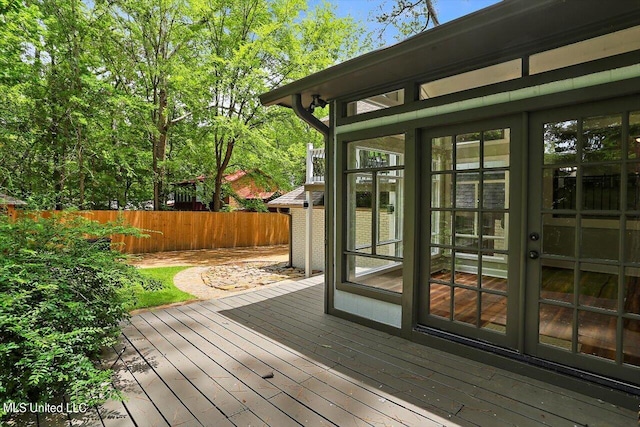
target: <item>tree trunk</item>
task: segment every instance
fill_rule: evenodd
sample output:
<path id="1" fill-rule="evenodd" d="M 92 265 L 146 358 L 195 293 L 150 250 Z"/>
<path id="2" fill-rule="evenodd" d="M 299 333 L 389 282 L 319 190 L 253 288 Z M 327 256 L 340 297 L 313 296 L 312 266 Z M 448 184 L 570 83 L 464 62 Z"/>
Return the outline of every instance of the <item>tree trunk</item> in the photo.
<path id="1" fill-rule="evenodd" d="M 159 210 L 164 201 L 164 193 L 163 189 L 165 170 L 164 162 L 166 157 L 166 147 L 168 138 L 167 107 L 168 103 L 166 90 L 162 87 L 159 92 L 158 101 L 157 128 L 159 133 L 153 139 L 154 154 L 153 159 L 154 183 L 154 210 Z"/>

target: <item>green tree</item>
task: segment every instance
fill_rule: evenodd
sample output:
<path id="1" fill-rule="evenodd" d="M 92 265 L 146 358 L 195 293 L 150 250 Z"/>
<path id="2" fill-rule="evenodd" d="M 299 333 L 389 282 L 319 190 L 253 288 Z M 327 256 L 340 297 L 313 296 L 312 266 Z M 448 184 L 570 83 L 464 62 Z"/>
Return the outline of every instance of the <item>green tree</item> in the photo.
<path id="1" fill-rule="evenodd" d="M 379 34 L 380 38 L 390 25 L 398 31 L 397 38 L 401 40 L 424 31 L 431 25 L 436 26 L 440 25 L 438 17 L 435 0 L 394 0 L 390 11 L 385 10 L 387 6 L 386 3 L 380 6 L 379 13 L 375 18 L 378 23 L 383 24 L 382 29 Z"/>

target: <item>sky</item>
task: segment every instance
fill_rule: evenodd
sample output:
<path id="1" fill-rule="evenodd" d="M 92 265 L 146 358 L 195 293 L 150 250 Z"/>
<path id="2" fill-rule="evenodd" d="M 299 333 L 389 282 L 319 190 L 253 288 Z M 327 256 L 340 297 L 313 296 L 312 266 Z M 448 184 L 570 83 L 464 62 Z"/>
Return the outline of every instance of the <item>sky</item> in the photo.
<path id="1" fill-rule="evenodd" d="M 327 0 L 327 2 L 335 5 L 338 16 L 350 16 L 363 22 L 370 31 L 380 30 L 381 26 L 375 22 L 375 15 L 379 14 L 381 5 L 386 10 L 390 10 L 395 1 L 393 0 Z M 435 0 L 434 2 L 440 23 L 442 24 L 499 2 L 501 0 Z M 391 28 L 385 32 L 385 44 L 395 44 L 397 41 Z M 321 0 L 312 0 L 308 3 L 312 6 Z"/>

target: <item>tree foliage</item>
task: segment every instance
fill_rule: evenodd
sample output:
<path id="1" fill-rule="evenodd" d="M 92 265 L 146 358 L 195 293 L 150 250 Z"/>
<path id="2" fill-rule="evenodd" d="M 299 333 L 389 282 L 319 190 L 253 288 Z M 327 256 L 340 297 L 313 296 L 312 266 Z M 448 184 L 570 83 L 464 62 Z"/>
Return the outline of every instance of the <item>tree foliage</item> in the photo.
<path id="1" fill-rule="evenodd" d="M 390 26 L 395 28 L 398 32 L 397 38 L 401 40 L 424 31 L 430 26 L 439 26 L 439 22 L 435 0 L 394 0 L 390 10 L 385 9 L 388 7 L 386 3 L 380 6 L 379 13 L 375 18 L 377 22 L 383 25 L 379 34 L 380 38 Z"/>
<path id="2" fill-rule="evenodd" d="M 261 168 L 286 189 L 300 178 L 301 161 L 293 158 L 302 154 L 305 144 L 319 138 L 293 118 L 291 112 L 261 107 L 257 95 L 358 53 L 357 25 L 349 18 L 337 18 L 328 3 L 309 9 L 305 0 L 97 0 L 91 3 L 80 0 L 0 0 L 0 96 L 4 101 L 0 107 L 0 188 L 45 208 L 106 208 L 136 206 L 152 198 L 156 210 L 161 208 L 171 187 L 167 184 L 204 174 L 213 178 L 213 189 L 219 195 L 222 176 L 235 168 Z"/>

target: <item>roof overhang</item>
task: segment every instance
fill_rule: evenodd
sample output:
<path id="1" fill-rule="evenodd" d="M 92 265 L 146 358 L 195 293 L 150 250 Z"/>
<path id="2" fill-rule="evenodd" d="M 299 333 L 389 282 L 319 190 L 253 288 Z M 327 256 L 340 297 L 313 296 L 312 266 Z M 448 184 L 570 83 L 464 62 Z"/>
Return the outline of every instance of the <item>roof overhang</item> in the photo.
<path id="1" fill-rule="evenodd" d="M 596 0 L 504 0 L 499 3 L 426 31 L 395 45 L 371 52 L 306 77 L 261 95 L 259 100 L 265 105 L 292 106 L 292 95 L 301 94 L 303 105 L 310 105 L 313 94 L 319 94 L 323 99 L 328 101 L 351 94 L 387 87 L 391 84 L 423 78 L 439 78 L 473 69 L 473 64 L 497 62 L 526 56 L 530 54 L 604 34 L 636 24 L 640 16 L 640 9 L 637 2 L 621 0 L 608 2 Z"/>

